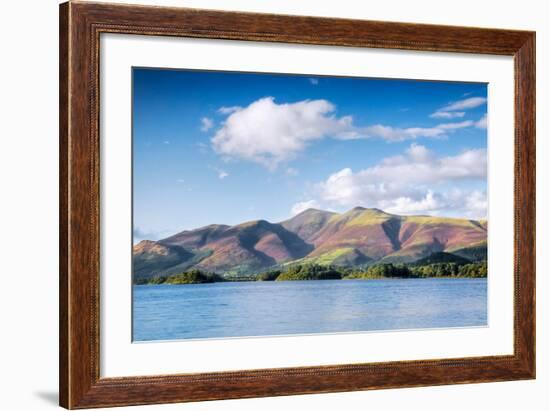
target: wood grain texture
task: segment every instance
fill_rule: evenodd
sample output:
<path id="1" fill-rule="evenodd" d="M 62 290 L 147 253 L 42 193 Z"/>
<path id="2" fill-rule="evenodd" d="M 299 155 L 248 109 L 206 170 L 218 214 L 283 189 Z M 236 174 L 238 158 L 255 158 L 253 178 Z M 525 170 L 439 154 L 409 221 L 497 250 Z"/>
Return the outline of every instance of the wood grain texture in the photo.
<path id="1" fill-rule="evenodd" d="M 516 99 L 515 104 L 515 130 L 516 134 L 515 143 L 515 225 L 516 229 L 515 242 L 515 271 L 516 275 L 515 318 L 516 355 L 535 373 L 535 318 L 536 260 L 535 256 L 536 216 L 536 165 L 535 114 L 536 110 L 535 97 L 535 35 L 534 33 L 515 54 Z"/>
<path id="2" fill-rule="evenodd" d="M 65 387 L 69 385 L 69 374 L 68 325 L 69 289 L 68 284 L 68 215 L 69 211 L 68 204 L 68 164 L 69 158 L 67 150 L 68 146 L 68 109 L 69 105 L 68 90 L 68 74 L 69 70 L 68 61 L 68 4 L 62 4 L 60 8 L 59 29 L 60 33 L 59 42 L 59 100 L 60 104 L 59 111 L 59 184 L 60 188 L 59 193 L 59 303 L 60 307 L 59 316 L 59 338 L 60 342 L 59 363 L 59 383 L 60 389 L 59 394 L 60 404 L 69 404 L 68 391 Z"/>
<path id="3" fill-rule="evenodd" d="M 189 9 L 71 2 L 60 5 L 60 404 L 67 408 L 83 408 L 313 393 L 511 380 L 535 378 L 535 34 L 531 32 L 337 19 L 222 12 Z M 516 89 L 515 114 L 515 276 L 514 355 L 507 356 L 292 368 L 146 377 L 100 378 L 99 367 L 99 118 L 99 61 L 100 33 L 118 33 L 258 41 L 430 51 L 495 54 L 514 56 Z"/>

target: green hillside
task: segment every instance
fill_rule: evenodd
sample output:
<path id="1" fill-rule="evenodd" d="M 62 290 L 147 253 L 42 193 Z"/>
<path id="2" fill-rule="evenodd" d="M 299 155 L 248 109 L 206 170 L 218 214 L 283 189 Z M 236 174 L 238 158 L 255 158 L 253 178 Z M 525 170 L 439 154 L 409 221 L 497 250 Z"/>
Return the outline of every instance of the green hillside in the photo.
<path id="1" fill-rule="evenodd" d="M 441 263 L 447 263 L 466 264 L 472 261 L 457 255 L 453 254 L 444 252 L 437 252 L 418 260 L 413 263 L 416 265 L 425 265 Z"/>

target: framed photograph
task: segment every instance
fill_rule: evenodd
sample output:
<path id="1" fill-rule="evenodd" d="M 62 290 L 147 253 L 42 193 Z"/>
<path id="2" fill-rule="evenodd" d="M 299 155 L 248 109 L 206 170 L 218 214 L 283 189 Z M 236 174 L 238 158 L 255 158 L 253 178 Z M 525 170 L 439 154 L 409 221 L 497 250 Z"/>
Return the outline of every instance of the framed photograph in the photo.
<path id="1" fill-rule="evenodd" d="M 60 405 L 69 409 L 528 379 L 535 378 L 535 32 L 197 10 L 193 9 L 71 2 L 60 5 Z"/>

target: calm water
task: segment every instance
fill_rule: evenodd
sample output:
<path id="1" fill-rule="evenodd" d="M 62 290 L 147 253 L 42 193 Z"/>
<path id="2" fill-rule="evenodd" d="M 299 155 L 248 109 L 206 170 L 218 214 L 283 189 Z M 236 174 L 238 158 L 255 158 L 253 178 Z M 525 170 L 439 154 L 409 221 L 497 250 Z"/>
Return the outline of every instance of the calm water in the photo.
<path id="1" fill-rule="evenodd" d="M 483 326 L 487 324 L 487 279 L 405 279 L 401 280 L 344 280 L 265 282 L 242 282 L 184 285 L 150 285 L 134 286 L 134 341 L 279 335 L 445 327 Z"/>

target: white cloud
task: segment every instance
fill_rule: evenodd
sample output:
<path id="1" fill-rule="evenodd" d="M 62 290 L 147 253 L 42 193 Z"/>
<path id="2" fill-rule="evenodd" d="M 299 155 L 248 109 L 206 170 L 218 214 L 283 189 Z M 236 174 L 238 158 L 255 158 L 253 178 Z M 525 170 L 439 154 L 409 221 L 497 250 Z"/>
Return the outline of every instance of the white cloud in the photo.
<path id="1" fill-rule="evenodd" d="M 209 165 L 208 168 L 216 173 L 217 177 L 221 180 L 225 179 L 225 178 L 229 177 L 230 173 L 225 170 L 221 168 L 214 166 Z"/>
<path id="2" fill-rule="evenodd" d="M 486 103 L 487 99 L 483 97 L 470 97 L 465 99 L 454 102 L 440 108 L 430 115 L 431 118 L 440 118 L 444 119 L 461 118 L 465 115 L 465 110 L 475 108 L 482 105 Z"/>
<path id="3" fill-rule="evenodd" d="M 479 218 L 486 218 L 487 210 L 487 196 L 486 192 L 478 191 L 473 191 L 467 195 L 465 199 L 466 203 L 466 208 L 471 212 L 468 214 L 474 218 L 479 216 Z"/>
<path id="4" fill-rule="evenodd" d="M 242 107 L 238 106 L 223 106 L 218 109 L 218 113 L 226 115 L 238 111 L 242 109 Z"/>
<path id="5" fill-rule="evenodd" d="M 378 206 L 388 212 L 402 215 L 421 214 L 444 215 L 452 215 L 457 217 L 474 218 L 478 219 L 487 217 L 487 194 L 485 191 L 475 190 L 472 191 L 455 189 L 447 192 L 436 192 L 429 190 L 422 196 L 417 197 L 409 196 L 404 196 L 389 200 L 380 202 Z"/>
<path id="6" fill-rule="evenodd" d="M 475 125 L 477 128 L 486 129 L 487 127 L 487 114 L 485 114 L 480 120 L 475 123 Z"/>
<path id="7" fill-rule="evenodd" d="M 332 114 L 336 108 L 327 100 L 306 100 L 288 104 L 276 104 L 273 97 L 266 97 L 253 102 L 247 107 L 231 113 L 211 141 L 216 152 L 226 156 L 239 158 L 256 162 L 273 169 L 281 162 L 293 158 L 296 154 L 304 149 L 309 142 L 331 135 L 335 135 L 353 129 L 351 116 L 338 118 Z"/>
<path id="8" fill-rule="evenodd" d="M 378 124 L 372 126 L 351 130 L 345 133 L 341 133 L 337 138 L 344 139 L 377 138 L 381 138 L 388 141 L 393 141 L 395 142 L 425 137 L 431 138 L 442 137 L 446 132 L 438 126 L 430 128 L 413 127 L 409 128 L 399 128 Z"/>
<path id="9" fill-rule="evenodd" d="M 443 130 L 453 130 L 457 129 L 470 127 L 474 125 L 474 122 L 470 120 L 460 122 L 452 123 L 441 124 L 437 126 L 439 128 Z"/>
<path id="10" fill-rule="evenodd" d="M 228 116 L 211 140 L 212 146 L 217 153 L 229 158 L 237 158 L 259 163 L 273 170 L 282 162 L 292 159 L 312 142 L 327 137 L 344 140 L 374 138 L 380 138 L 389 141 L 404 141 L 423 137 L 432 138 L 440 138 L 457 129 L 473 126 L 474 122 L 468 121 L 453 123 L 446 123 L 427 128 L 420 127 L 398 128 L 379 124 L 363 127 L 354 126 L 352 116 L 337 117 L 334 113 L 337 108 L 328 100 L 305 100 L 294 103 L 276 103 L 273 97 L 264 97 L 243 108 L 234 109 L 224 108 Z"/>
<path id="11" fill-rule="evenodd" d="M 464 216 L 481 217 L 486 213 L 486 202 L 483 208 L 485 194 L 480 192 L 474 195 L 472 190 L 449 190 L 448 187 L 462 181 L 485 181 L 487 169 L 486 149 L 469 150 L 454 156 L 438 156 L 421 145 L 412 144 L 405 154 L 384 159 L 375 166 L 355 172 L 349 168 L 345 168 L 331 175 L 324 181 L 317 185 L 317 193 L 321 203 L 345 209 L 360 205 L 380 208 L 387 211 L 402 214 L 418 213 L 445 214 L 453 213 Z"/>
<path id="12" fill-rule="evenodd" d="M 487 99 L 483 97 L 470 97 L 465 99 L 454 102 L 437 110 L 443 112 L 458 111 L 470 109 L 475 108 L 482 105 L 482 104 L 486 103 Z"/>
<path id="13" fill-rule="evenodd" d="M 447 119 L 460 118 L 464 117 L 465 113 L 466 112 L 454 112 L 436 111 L 429 116 L 432 118 L 440 118 Z"/>
<path id="14" fill-rule="evenodd" d="M 317 85 L 319 84 L 319 80 L 316 78 L 309 78 L 309 82 L 313 85 Z"/>
<path id="15" fill-rule="evenodd" d="M 181 184 L 185 183 L 185 180 L 183 179 L 177 179 L 176 182 Z"/>
<path id="16" fill-rule="evenodd" d="M 420 214 L 443 215 L 452 215 L 458 217 L 477 219 L 486 218 L 487 203 L 485 191 L 475 190 L 472 191 L 455 189 L 448 192 L 442 192 L 438 193 L 428 190 L 424 196 L 417 199 L 409 197 L 400 197 L 394 200 L 386 202 L 385 205 L 379 204 L 380 207 L 384 207 L 385 211 L 403 215 Z"/>
<path id="17" fill-rule="evenodd" d="M 441 207 L 441 202 L 431 190 L 429 190 L 424 197 L 417 200 L 410 197 L 399 197 L 388 202 L 390 205 L 385 208 L 385 211 L 392 213 L 405 214 L 420 213 L 431 212 Z"/>
<path id="18" fill-rule="evenodd" d="M 203 117 L 201 120 L 201 128 L 200 126 L 201 131 L 206 132 L 211 129 L 214 125 L 214 121 L 207 117 Z"/>
<path id="19" fill-rule="evenodd" d="M 296 203 L 292 206 L 291 211 L 291 215 L 293 216 L 298 214 L 310 208 L 320 208 L 320 207 L 319 203 L 315 200 L 308 200 L 310 201 L 305 201 Z"/>

